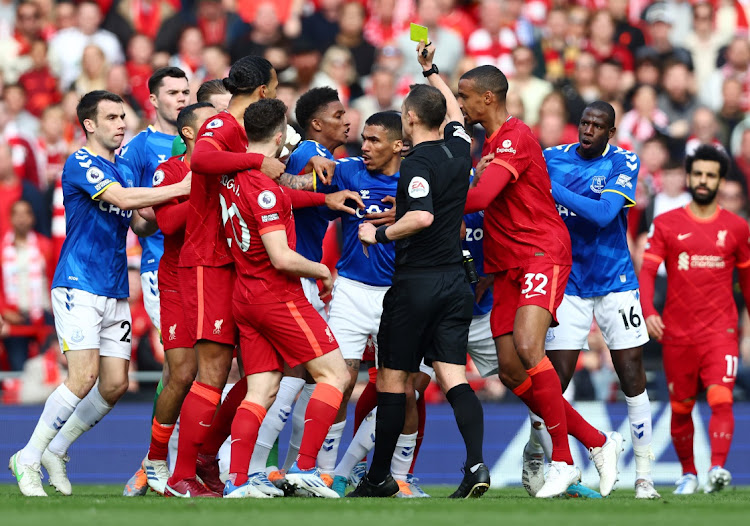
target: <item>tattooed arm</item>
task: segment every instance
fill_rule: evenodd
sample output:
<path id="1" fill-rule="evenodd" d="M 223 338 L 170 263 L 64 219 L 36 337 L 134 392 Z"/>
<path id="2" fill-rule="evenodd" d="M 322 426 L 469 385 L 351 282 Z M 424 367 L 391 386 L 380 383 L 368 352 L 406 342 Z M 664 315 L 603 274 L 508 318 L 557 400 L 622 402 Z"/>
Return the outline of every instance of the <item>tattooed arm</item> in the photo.
<path id="1" fill-rule="evenodd" d="M 282 174 L 278 181 L 279 184 L 286 187 L 298 190 L 311 191 L 315 191 L 317 184 L 315 174 L 311 172 L 309 173 L 296 175 L 287 173 Z"/>

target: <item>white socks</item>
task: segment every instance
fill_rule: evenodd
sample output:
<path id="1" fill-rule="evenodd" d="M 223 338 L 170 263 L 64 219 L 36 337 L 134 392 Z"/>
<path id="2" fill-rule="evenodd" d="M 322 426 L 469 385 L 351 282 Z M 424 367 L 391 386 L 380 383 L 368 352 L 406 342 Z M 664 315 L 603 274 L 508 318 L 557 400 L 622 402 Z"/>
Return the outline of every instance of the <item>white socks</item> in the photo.
<path id="1" fill-rule="evenodd" d="M 652 434 L 652 420 L 650 404 L 647 392 L 645 389 L 644 392 L 634 397 L 625 397 L 627 404 L 629 423 L 636 467 L 636 480 L 641 479 L 651 480 L 651 461 L 653 458 L 653 454 L 651 450 Z"/>
<path id="2" fill-rule="evenodd" d="M 334 423 L 330 428 L 325 438 L 317 457 L 317 465 L 321 472 L 327 474 L 332 474 L 336 466 L 336 462 L 338 455 L 338 450 L 346 423 L 346 421 Z"/>
<path id="3" fill-rule="evenodd" d="M 18 462 L 25 465 L 31 465 L 41 462 L 41 458 L 44 451 L 73 414 L 81 400 L 67 388 L 65 384 L 61 384 L 48 398 L 38 422 L 26 446 L 22 449 L 18 458 Z"/>
<path id="4" fill-rule="evenodd" d="M 249 473 L 254 473 L 266 470 L 269 453 L 291 414 L 291 407 L 299 393 L 305 385 L 305 379 L 293 377 L 282 377 L 275 401 L 269 409 L 261 425 L 249 465 Z"/>
<path id="5" fill-rule="evenodd" d="M 72 443 L 102 419 L 113 408 L 102 398 L 97 385 L 95 385 L 84 399 L 78 404 L 73 413 L 60 431 L 48 445 L 50 452 L 59 456 L 64 456 Z"/>
<path id="6" fill-rule="evenodd" d="M 312 394 L 317 384 L 305 384 L 303 389 L 295 406 L 292 418 L 292 423 L 293 427 L 289 446 L 283 468 L 284 470 L 288 471 L 294 463 L 298 455 L 304 429 L 304 423 L 306 410 Z"/>
<path id="7" fill-rule="evenodd" d="M 530 410 L 529 409 L 530 424 L 531 422 L 530 439 L 529 444 L 532 451 L 540 453 L 543 452 L 546 458 L 550 461 L 552 453 L 552 444 L 551 437 L 544 423 L 543 419 Z"/>
<path id="8" fill-rule="evenodd" d="M 398 438 L 391 464 L 391 470 L 393 478 L 397 480 L 406 481 L 414 456 L 417 440 L 417 432 L 408 435 L 402 434 Z"/>
<path id="9" fill-rule="evenodd" d="M 375 408 L 365 417 L 341 460 L 334 471 L 335 476 L 349 477 L 355 465 L 368 455 L 369 452 L 373 449 L 375 441 L 376 417 L 377 408 Z"/>

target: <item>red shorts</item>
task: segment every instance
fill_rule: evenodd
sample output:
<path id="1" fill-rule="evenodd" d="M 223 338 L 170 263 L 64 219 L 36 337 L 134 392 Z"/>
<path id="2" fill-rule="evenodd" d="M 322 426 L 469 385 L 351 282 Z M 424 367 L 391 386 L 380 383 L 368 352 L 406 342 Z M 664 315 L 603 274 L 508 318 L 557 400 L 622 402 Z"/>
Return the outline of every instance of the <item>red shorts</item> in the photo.
<path id="1" fill-rule="evenodd" d="M 337 349 L 338 344 L 326 322 L 303 295 L 297 299 L 283 303 L 250 304 L 234 298 L 235 317 L 239 330 L 240 350 L 246 375 L 272 371 L 282 371 L 284 361 L 292 368 Z"/>
<path id="2" fill-rule="evenodd" d="M 185 321 L 192 341 L 191 348 L 197 340 L 205 340 L 233 346 L 236 344 L 236 327 L 232 311 L 232 296 L 236 274 L 232 264 L 219 267 L 179 267 L 178 272 Z"/>
<path id="3" fill-rule="evenodd" d="M 179 291 L 171 290 L 162 290 L 160 287 L 160 314 L 162 322 L 163 331 L 161 335 L 164 349 L 167 350 L 178 348 L 192 348 L 195 341 L 191 336 L 185 318 L 185 312 L 183 307 L 182 296 Z"/>
<path id="4" fill-rule="evenodd" d="M 493 306 L 490 319 L 491 329 L 493 338 L 513 332 L 515 318 L 517 309 L 526 305 L 536 305 L 549 311 L 553 319 L 551 326 L 558 326 L 556 312 L 563 299 L 564 293 L 571 268 L 571 265 L 558 265 L 547 259 L 540 258 L 529 263 L 524 267 L 519 267 L 495 273 L 493 292 Z"/>
<path id="5" fill-rule="evenodd" d="M 662 351 L 664 368 L 671 400 L 681 401 L 694 397 L 701 391 L 712 385 L 722 385 L 732 391 L 735 383 L 738 366 L 739 346 L 736 338 L 731 337 L 712 340 L 703 344 L 677 345 L 663 343 Z"/>

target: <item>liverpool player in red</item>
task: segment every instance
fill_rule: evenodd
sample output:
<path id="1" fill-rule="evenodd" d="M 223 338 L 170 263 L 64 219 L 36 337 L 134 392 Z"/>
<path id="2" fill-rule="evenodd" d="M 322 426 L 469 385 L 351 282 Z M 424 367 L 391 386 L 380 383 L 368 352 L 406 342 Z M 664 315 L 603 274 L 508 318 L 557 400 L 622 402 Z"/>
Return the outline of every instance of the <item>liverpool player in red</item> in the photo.
<path id="1" fill-rule="evenodd" d="M 164 253 L 159 265 L 160 316 L 164 324 L 163 340 L 167 368 L 169 372 L 163 389 L 156 403 L 152 425 L 150 446 L 148 454 L 141 464 L 147 477 L 148 485 L 159 494 L 163 494 L 169 477 L 169 470 L 167 462 L 168 443 L 178 417 L 182 403 L 195 377 L 197 366 L 193 341 L 184 320 L 178 275 L 179 256 L 184 240 L 185 226 L 190 204 L 186 195 L 154 207 L 157 221 L 164 236 Z M 186 107 L 180 111 L 176 124 L 179 135 L 185 142 L 187 149 L 184 155 L 170 158 L 159 166 L 153 176 L 153 187 L 172 185 L 182 180 L 190 170 L 190 161 L 199 129 L 203 122 L 216 112 L 210 103 L 200 103 Z"/>
<path id="2" fill-rule="evenodd" d="M 664 367 L 669 389 L 672 412 L 671 431 L 674 446 L 684 474 L 676 483 L 675 494 L 692 494 L 697 490 L 698 482 L 693 456 L 693 428 L 692 411 L 697 393 L 705 388 L 712 414 L 709 424 L 709 435 L 711 447 L 711 465 L 704 491 L 708 493 L 718 491 L 731 482 L 731 473 L 724 467 L 730 446 L 734 427 L 732 408 L 734 387 L 738 365 L 738 315 L 733 298 L 733 272 L 736 267 L 746 305 L 750 305 L 750 230 L 746 221 L 738 216 L 718 207 L 716 199 L 719 186 L 728 169 L 728 158 L 714 146 L 702 145 L 686 161 L 687 182 L 693 201 L 686 206 L 658 216 L 652 225 L 640 278 L 643 310 L 649 334 L 662 342 Z M 662 318 L 653 306 L 654 283 L 658 267 L 663 261 L 666 266 L 668 280 L 666 302 Z"/>
<path id="3" fill-rule="evenodd" d="M 551 323 L 556 324 L 555 313 L 561 302 L 572 263 L 570 238 L 566 227 L 558 213 L 551 192 L 551 184 L 539 143 L 525 124 L 508 113 L 505 103 L 508 85 L 505 75 L 495 66 L 480 66 L 464 74 L 460 79 L 458 99 L 468 124 L 481 123 L 487 135 L 482 155 L 494 154 L 494 158 L 484 171 L 476 187 L 469 190 L 465 213 L 485 210 L 485 271 L 495 274 L 491 327 L 497 350 L 501 380 L 521 398 L 531 410 L 543 418 L 554 444 L 551 462 L 545 483 L 535 497 L 544 498 L 559 495 L 580 480 L 580 472 L 573 464 L 567 436 L 569 431 L 588 448 L 600 474 L 600 491 L 604 497 L 612 490 L 617 478 L 617 463 L 621 445 L 590 426 L 563 398 L 559 379 L 544 350 L 546 333 Z"/>
<path id="4" fill-rule="evenodd" d="M 201 128 L 191 160 L 192 171 L 197 181 L 191 191 L 184 243 L 180 256 L 178 272 L 185 319 L 197 353 L 198 375 L 185 399 L 180 415 L 181 424 L 176 465 L 164 494 L 170 496 L 218 496 L 223 487 L 218 477 L 218 467 L 214 454 L 198 457 L 199 449 L 204 442 L 209 427 L 226 428 L 231 422 L 232 410 L 228 416 L 213 418 L 231 365 L 236 330 L 228 297 L 232 294 L 235 268 L 221 228 L 221 210 L 219 204 L 219 189 L 222 175 L 252 168 L 261 168 L 266 175 L 278 177 L 283 171 L 283 163 L 274 158 L 246 152 L 247 140 L 242 123 L 244 111 L 250 104 L 262 98 L 274 96 L 278 82 L 275 71 L 269 62 L 259 57 L 249 56 L 235 62 L 224 84 L 233 95 L 228 108 L 207 121 Z M 200 484 L 195 477 L 198 459 L 201 478 L 206 485 Z"/>
<path id="5" fill-rule="evenodd" d="M 329 269 L 324 265 L 307 259 L 295 252 L 296 238 L 292 209 L 338 202 L 342 207 L 344 198 L 357 199 L 357 192 L 344 191 L 329 195 L 285 189 L 259 171 L 249 170 L 222 179 L 221 201 L 225 235 L 236 265 L 237 279 L 232 302 L 233 310 L 240 332 L 240 347 L 246 374 L 247 392 L 232 423 L 232 443 L 230 473 L 223 495 L 230 498 L 254 497 L 267 498 L 248 479 L 249 462 L 260 426 L 278 391 L 284 363 L 294 367 L 303 363 L 317 384 L 305 412 L 305 426 L 298 458 L 285 477 L 291 484 L 323 497 L 338 498 L 338 494 L 325 484 L 315 466 L 317 456 L 327 433 L 336 416 L 349 375 L 337 343 L 328 325 L 305 297 L 299 277 L 312 278 L 322 281 L 321 298 L 329 295 L 333 285 Z M 284 146 L 286 131 L 286 106 L 277 99 L 265 99 L 249 106 L 243 117 L 251 151 L 270 156 L 278 156 Z"/>

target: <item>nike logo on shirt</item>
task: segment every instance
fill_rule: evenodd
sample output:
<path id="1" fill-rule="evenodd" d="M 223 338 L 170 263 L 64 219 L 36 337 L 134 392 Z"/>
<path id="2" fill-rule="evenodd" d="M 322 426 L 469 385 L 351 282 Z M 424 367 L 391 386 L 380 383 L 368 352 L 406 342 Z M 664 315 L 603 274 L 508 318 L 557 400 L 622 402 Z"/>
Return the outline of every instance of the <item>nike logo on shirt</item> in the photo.
<path id="1" fill-rule="evenodd" d="M 681 241 L 685 239 L 686 239 L 692 235 L 692 233 L 688 233 L 684 234 L 678 234 L 677 238 Z"/>

